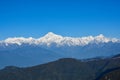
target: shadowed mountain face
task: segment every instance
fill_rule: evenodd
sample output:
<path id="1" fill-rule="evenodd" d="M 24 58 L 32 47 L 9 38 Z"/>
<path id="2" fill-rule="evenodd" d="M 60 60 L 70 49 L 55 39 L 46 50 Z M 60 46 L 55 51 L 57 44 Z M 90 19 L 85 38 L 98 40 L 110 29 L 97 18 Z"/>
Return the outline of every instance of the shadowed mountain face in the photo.
<path id="1" fill-rule="evenodd" d="M 102 76 L 98 79 L 96 80 L 120 80 L 120 67 L 118 68 L 112 69 L 105 71 L 103 76 Z"/>
<path id="2" fill-rule="evenodd" d="M 70 58 L 66 58 L 62 59 L 56 61 L 41 65 L 25 68 L 20 68 L 12 66 L 7 67 L 1 70 L 0 71 L 0 80 L 94 80 L 98 77 L 105 71 L 109 69 L 116 68 L 116 67 L 120 67 L 120 60 L 117 56 L 116 58 L 103 59 L 89 60 L 82 61 Z"/>

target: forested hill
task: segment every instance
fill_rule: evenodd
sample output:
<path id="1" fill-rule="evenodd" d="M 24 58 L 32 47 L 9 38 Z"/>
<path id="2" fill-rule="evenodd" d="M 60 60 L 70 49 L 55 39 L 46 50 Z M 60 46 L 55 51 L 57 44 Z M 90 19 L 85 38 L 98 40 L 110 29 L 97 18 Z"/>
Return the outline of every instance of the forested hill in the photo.
<path id="1" fill-rule="evenodd" d="M 116 68 L 116 67 L 120 67 L 120 60 L 117 56 L 116 58 L 114 57 L 115 58 L 103 59 L 89 60 L 81 61 L 76 59 L 68 58 L 60 59 L 56 61 L 41 65 L 33 66 L 34 67 L 20 68 L 12 66 L 9 66 L 1 70 L 0 71 L 0 80 L 95 80 L 100 74 L 101 76 L 101 73 L 109 69 Z"/>

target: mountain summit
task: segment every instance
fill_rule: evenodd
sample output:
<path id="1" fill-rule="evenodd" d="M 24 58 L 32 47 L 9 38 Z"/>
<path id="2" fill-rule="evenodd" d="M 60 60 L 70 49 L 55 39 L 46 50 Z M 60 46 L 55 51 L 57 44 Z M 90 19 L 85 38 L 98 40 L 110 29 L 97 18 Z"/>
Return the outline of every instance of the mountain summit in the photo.
<path id="1" fill-rule="evenodd" d="M 51 37 L 52 36 L 57 37 L 60 36 L 52 32 L 48 32 L 44 37 Z"/>

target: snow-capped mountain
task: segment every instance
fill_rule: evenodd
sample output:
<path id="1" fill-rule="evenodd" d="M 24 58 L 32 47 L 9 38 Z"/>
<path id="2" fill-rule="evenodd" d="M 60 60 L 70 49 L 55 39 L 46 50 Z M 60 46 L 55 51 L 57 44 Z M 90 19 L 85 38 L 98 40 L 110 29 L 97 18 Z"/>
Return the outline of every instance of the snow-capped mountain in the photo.
<path id="1" fill-rule="evenodd" d="M 120 42 L 120 40 L 116 38 L 108 38 L 101 34 L 97 36 L 93 37 L 94 36 L 82 37 L 75 38 L 73 37 L 64 37 L 60 35 L 57 35 L 51 32 L 49 32 L 49 33 L 42 37 L 37 39 L 31 37 L 27 38 L 21 37 L 7 38 L 6 40 L 0 41 L 0 45 L 1 44 L 3 43 L 7 46 L 11 44 L 18 44 L 16 45 L 28 44 L 33 45 L 31 44 L 40 45 L 44 45 L 49 46 L 53 44 L 55 44 L 57 47 L 66 45 L 67 46 L 83 46 L 87 45 L 91 43 L 97 43 L 95 44 L 103 43 L 114 42 L 112 43 Z"/>
<path id="2" fill-rule="evenodd" d="M 76 38 L 70 37 L 64 37 L 60 35 L 57 35 L 51 32 L 49 32 L 49 33 L 42 37 L 37 39 L 30 37 L 29 38 L 19 37 L 9 38 L 5 40 L 0 41 L 0 68 L 3 67 L 11 65 L 20 66 L 31 66 L 39 64 L 47 63 L 48 62 L 53 61 L 60 58 L 71 58 L 84 59 L 100 57 L 109 57 L 115 55 L 120 54 L 120 39 L 114 38 L 108 38 L 104 36 L 101 34 L 97 36 L 80 37 Z"/>

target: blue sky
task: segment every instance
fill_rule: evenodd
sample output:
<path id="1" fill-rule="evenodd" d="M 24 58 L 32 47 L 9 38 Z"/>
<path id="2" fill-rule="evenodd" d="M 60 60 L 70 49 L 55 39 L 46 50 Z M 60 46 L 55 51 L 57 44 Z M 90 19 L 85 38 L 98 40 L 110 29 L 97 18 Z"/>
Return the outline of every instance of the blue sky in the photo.
<path id="1" fill-rule="evenodd" d="M 8 37 L 13 37 L 17 36 L 29 37 L 31 36 L 37 38 L 42 36 L 48 32 L 52 32 L 65 36 L 75 36 L 73 37 L 84 36 L 92 35 L 94 36 L 100 34 L 104 34 L 105 36 L 112 37 L 116 37 L 120 38 L 120 1 L 118 0 L 0 0 L 0 40 L 4 39 Z"/>

